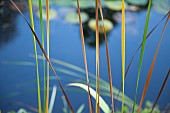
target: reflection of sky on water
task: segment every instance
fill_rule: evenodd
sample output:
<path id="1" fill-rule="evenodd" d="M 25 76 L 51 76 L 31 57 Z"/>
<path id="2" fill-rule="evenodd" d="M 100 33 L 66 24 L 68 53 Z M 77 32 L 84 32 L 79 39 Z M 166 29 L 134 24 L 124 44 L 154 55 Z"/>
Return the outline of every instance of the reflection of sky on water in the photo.
<path id="1" fill-rule="evenodd" d="M 26 103 L 30 105 L 37 106 L 36 101 L 36 94 L 29 90 L 36 88 L 36 83 L 30 81 L 35 80 L 35 66 L 26 66 L 8 65 L 0 64 L 0 74 L 3 79 L 0 79 L 0 89 L 1 87 L 0 95 L 4 95 L 9 94 L 17 91 L 22 93 L 20 95 L 5 99 L 0 101 L 0 108 L 9 108 L 5 105 L 9 102 L 14 101 L 20 101 Z M 58 15 L 57 19 L 51 21 L 51 57 L 59 59 L 63 61 L 68 62 L 80 67 L 84 68 L 83 58 L 80 35 L 79 30 L 79 25 L 72 25 L 64 22 L 62 18 Z M 32 35 L 30 30 L 25 22 L 22 17 L 18 15 L 15 20 L 12 20 L 12 29 L 16 30 L 15 36 L 10 31 L 8 32 L 4 30 L 0 35 L 1 37 L 5 31 L 9 35 L 9 38 L 15 38 L 15 41 L 11 41 L 11 43 L 6 44 L 0 52 L 0 61 L 29 61 L 34 62 L 34 60 L 28 56 L 33 53 Z M 153 73 L 151 81 L 146 98 L 146 100 L 150 100 L 154 102 L 157 94 L 161 85 L 170 66 L 170 55 L 168 51 L 170 47 L 169 42 L 170 42 L 168 29 L 170 29 L 170 27 L 168 24 L 165 34 L 158 56 Z M 136 49 L 142 41 L 143 32 L 145 20 L 146 10 L 136 13 L 129 12 L 136 20 L 132 23 L 126 24 L 127 31 L 126 36 L 126 68 Z M 111 63 L 113 79 L 113 85 L 119 88 L 121 81 L 121 25 L 119 22 L 114 28 L 108 35 L 109 48 L 110 52 Z M 142 93 L 143 88 L 155 50 L 161 34 L 163 26 L 165 21 L 160 24 L 160 25 L 154 32 L 151 36 L 147 41 L 145 52 L 144 60 L 142 69 L 141 76 L 137 101 L 139 103 L 139 99 Z M 139 52 L 133 62 L 130 69 L 125 85 L 125 92 L 132 100 L 135 92 L 135 87 L 137 75 L 137 70 L 139 58 Z M 83 93 L 71 92 L 67 92 L 73 105 L 74 109 L 76 109 L 83 103 L 87 103 L 87 95 Z M 108 81 L 106 60 L 105 51 L 105 44 L 103 43 L 100 47 L 100 68 L 101 78 Z M 95 73 L 95 48 L 93 48 L 86 43 L 87 57 L 89 71 Z M 170 82 L 168 81 L 166 86 L 158 103 L 163 108 L 170 102 L 168 86 L 170 85 Z M 152 10 L 151 15 L 149 27 L 149 31 L 161 20 L 164 15 L 162 15 Z M 53 109 L 60 113 L 63 106 L 61 98 L 62 92 L 58 92 L 56 104 L 56 108 Z M 35 30 L 40 39 L 40 30 L 39 19 L 35 15 Z M 69 76 L 58 71 L 58 75 L 59 75 L 63 84 L 69 83 L 67 79 L 64 79 Z M 29 13 L 25 12 L 26 19 L 29 19 Z M 54 64 L 54 66 L 60 67 L 66 69 L 68 69 L 64 67 L 59 65 Z M 58 85 L 54 79 L 51 83 Z M 111 101 L 107 98 L 105 98 L 108 103 Z M 38 53 L 41 54 L 39 47 L 38 49 Z M 42 77 L 42 70 L 39 71 Z M 77 100 L 77 98 L 81 98 L 81 100 Z M 12 107 L 10 109 L 17 109 Z M 56 10 L 62 11 L 57 8 Z M 86 106 L 86 110 L 89 108 Z M 51 73 L 52 77 L 54 75 Z"/>

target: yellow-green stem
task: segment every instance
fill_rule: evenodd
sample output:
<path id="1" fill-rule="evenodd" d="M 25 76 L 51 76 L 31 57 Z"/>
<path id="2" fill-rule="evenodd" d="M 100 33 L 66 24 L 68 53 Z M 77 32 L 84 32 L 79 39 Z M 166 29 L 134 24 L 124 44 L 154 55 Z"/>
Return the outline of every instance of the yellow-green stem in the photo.
<path id="1" fill-rule="evenodd" d="M 124 107 L 124 81 L 125 67 L 125 9 L 124 4 L 125 6 L 124 0 L 122 0 L 122 41 L 121 39 L 122 43 L 121 41 L 122 45 L 121 43 L 122 47 L 122 113 L 123 113 Z"/>
<path id="2" fill-rule="evenodd" d="M 42 42 L 42 46 L 44 50 L 44 25 L 43 21 L 42 8 L 42 2 L 43 1 L 39 0 L 39 8 L 40 22 L 41 30 Z M 46 100 L 45 102 L 46 98 L 46 67 L 45 58 L 43 54 L 43 63 L 44 77 L 44 104 L 43 108 L 44 106 L 43 110 L 45 111 L 45 106 Z"/>
<path id="3" fill-rule="evenodd" d="M 36 41 L 34 37 L 34 34 L 33 36 L 34 50 L 35 59 L 36 63 L 36 77 L 37 81 L 38 95 L 38 112 L 41 113 L 42 112 L 41 109 L 42 111 L 41 106 L 41 94 L 40 85 L 40 81 L 38 67 L 38 61 L 37 52 L 36 45 Z M 32 0 L 28 0 L 29 9 L 30 15 L 30 19 L 32 28 L 34 29 L 34 22 L 32 8 Z"/>

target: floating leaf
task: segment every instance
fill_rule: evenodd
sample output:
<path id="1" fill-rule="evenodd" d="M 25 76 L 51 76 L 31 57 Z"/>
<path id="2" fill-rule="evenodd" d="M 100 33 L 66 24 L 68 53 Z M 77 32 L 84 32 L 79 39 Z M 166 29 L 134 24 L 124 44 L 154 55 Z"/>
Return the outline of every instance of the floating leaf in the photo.
<path id="1" fill-rule="evenodd" d="M 50 14 L 49 13 L 50 17 L 50 20 L 53 20 L 57 18 L 57 11 L 55 9 L 51 9 L 49 10 Z M 46 11 L 43 9 L 42 8 L 43 20 L 46 20 Z M 39 11 L 37 11 L 36 14 L 40 19 Z"/>
<path id="2" fill-rule="evenodd" d="M 126 18 L 126 22 L 124 23 L 128 24 L 132 24 L 135 23 L 136 20 L 134 15 L 132 14 L 134 13 L 128 12 L 127 12 L 125 16 Z M 121 23 L 122 23 L 121 17 L 122 19 L 122 14 L 119 12 L 117 12 L 113 14 L 113 18 L 116 22 Z"/>
<path id="3" fill-rule="evenodd" d="M 106 1 L 105 4 L 105 6 L 112 10 L 117 11 L 121 11 L 122 9 L 122 1 Z M 128 5 L 125 1 L 125 9 L 129 8 L 128 7 Z"/>
<path id="4" fill-rule="evenodd" d="M 158 12 L 165 14 L 170 10 L 170 0 L 153 0 L 153 8 Z"/>
<path id="5" fill-rule="evenodd" d="M 63 6 L 67 6 L 67 7 L 72 5 L 72 2 L 74 1 L 70 0 L 54 0 L 56 5 Z M 50 0 L 50 2 L 51 2 L 51 1 Z"/>
<path id="6" fill-rule="evenodd" d="M 78 13 L 74 11 L 71 11 L 67 13 L 65 17 L 65 21 L 72 24 L 79 24 L 79 20 Z M 86 22 L 89 18 L 89 16 L 84 12 L 79 13 L 81 14 L 82 23 Z"/>
<path id="7" fill-rule="evenodd" d="M 85 104 L 82 104 L 78 109 L 76 113 L 82 113 L 85 107 Z"/>
<path id="8" fill-rule="evenodd" d="M 39 7 L 39 3 L 38 0 L 32 0 L 33 7 L 34 6 Z M 46 6 L 46 0 L 41 0 L 42 6 Z M 50 0 L 50 5 L 55 4 L 55 0 Z"/>
<path id="9" fill-rule="evenodd" d="M 94 8 L 95 6 L 95 1 L 90 1 L 90 2 L 87 0 L 79 0 L 80 8 Z M 75 7 L 77 7 L 77 5 L 76 1 L 73 1 L 72 5 Z"/>
<path id="10" fill-rule="evenodd" d="M 99 102 L 100 100 L 99 105 L 101 109 L 102 109 L 104 113 L 109 113 L 110 112 L 110 108 L 109 107 L 100 95 L 99 99 L 100 97 Z M 79 87 L 85 90 L 86 91 L 88 91 L 88 86 L 84 84 L 80 83 L 71 83 L 67 85 L 70 86 L 74 86 Z M 91 88 L 90 87 L 90 91 L 93 98 L 96 99 L 96 92 Z"/>
<path id="11" fill-rule="evenodd" d="M 105 18 L 102 23 L 102 20 L 97 21 L 99 22 L 99 32 L 104 33 L 104 29 L 107 33 L 108 32 L 113 28 L 113 25 L 111 21 L 106 19 Z M 91 19 L 88 23 L 89 28 L 91 28 L 94 32 L 96 29 L 96 20 L 95 19 Z M 104 21 L 104 26 L 103 28 L 103 23 Z"/>
<path id="12" fill-rule="evenodd" d="M 148 1 L 149 0 L 126 0 L 129 4 L 137 6 L 143 6 L 147 5 Z"/>
<path id="13" fill-rule="evenodd" d="M 18 110 L 17 113 L 29 113 L 24 109 L 22 108 Z"/>

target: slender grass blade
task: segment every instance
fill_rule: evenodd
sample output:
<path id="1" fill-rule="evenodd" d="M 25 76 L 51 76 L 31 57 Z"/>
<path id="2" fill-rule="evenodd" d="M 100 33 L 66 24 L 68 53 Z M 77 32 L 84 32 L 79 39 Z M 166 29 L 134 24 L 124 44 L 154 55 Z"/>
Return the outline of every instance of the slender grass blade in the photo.
<path id="1" fill-rule="evenodd" d="M 106 31 L 104 25 L 105 27 L 104 23 L 104 19 L 103 14 L 101 1 L 99 0 L 97 1 L 99 1 L 99 5 L 100 13 L 102 20 L 104 32 L 105 43 L 106 47 L 106 54 L 107 60 L 108 74 L 109 82 L 110 90 L 110 94 L 112 106 L 112 111 L 111 112 L 113 113 L 114 111 L 114 104 L 113 95 L 112 91 L 113 93 L 112 88 L 112 75 L 111 70 L 110 59 L 109 50 L 107 38 Z"/>
<path id="2" fill-rule="evenodd" d="M 37 82 L 38 96 L 38 112 L 41 113 L 42 112 L 41 109 L 42 111 L 41 104 L 41 93 L 40 84 L 39 69 L 38 63 L 37 52 L 36 41 L 34 37 L 34 34 L 33 36 L 34 50 L 35 59 L 36 63 L 36 76 Z M 34 21 L 32 9 L 32 0 L 28 0 L 29 9 L 30 15 L 31 25 L 34 31 Z"/>
<path id="3" fill-rule="evenodd" d="M 142 65 L 144 53 L 146 41 L 147 34 L 149 21 L 150 17 L 150 13 L 152 1 L 153 0 L 149 0 L 149 2 L 147 14 L 145 25 L 143 37 L 142 46 L 140 56 L 140 58 L 138 70 L 138 74 L 136 84 L 136 89 L 134 99 L 133 111 L 132 112 L 134 113 L 134 111 L 136 103 L 136 98 L 138 90 L 138 87 L 140 76 Z"/>
<path id="4" fill-rule="evenodd" d="M 87 63 L 86 52 L 84 40 L 84 36 L 82 22 L 80 13 L 80 9 L 79 0 L 77 0 L 78 12 L 79 17 L 80 29 L 81 38 L 82 44 L 82 49 L 84 57 L 84 64 L 86 72 L 86 80 L 88 88 L 88 99 L 89 105 L 90 113 L 93 113 L 93 108 L 92 101 L 90 93 L 89 84 L 89 79 L 88 68 Z"/>
<path id="5" fill-rule="evenodd" d="M 34 30 L 33 30 L 31 26 L 23 14 L 12 0 L 9 1 L 15 6 L 15 7 L 22 16 L 26 22 L 30 29 L 34 35 L 34 37 L 36 40 L 38 44 L 46 59 L 54 74 L 56 78 L 63 93 L 69 106 L 72 113 L 74 113 L 74 111 L 70 102 L 64 89 L 61 83 L 59 78 L 58 77 L 57 73 L 56 73 L 54 68 L 46 53 L 42 46 L 40 41 Z"/>
<path id="6" fill-rule="evenodd" d="M 150 81 L 154 67 L 158 53 L 162 40 L 167 26 L 169 18 L 170 18 L 170 14 L 169 12 L 169 16 L 168 16 L 165 24 L 163 29 L 162 34 L 159 41 L 158 45 L 156 49 L 156 51 L 154 55 L 154 57 L 152 61 L 152 63 L 150 67 L 149 74 L 148 72 L 147 80 L 146 80 L 142 95 L 140 102 L 139 108 L 138 109 L 138 113 L 139 113 L 142 105 L 147 91 Z"/>
<path id="7" fill-rule="evenodd" d="M 39 8 L 40 22 L 41 33 L 42 39 L 42 45 L 44 49 L 44 25 L 43 20 L 42 7 L 42 0 L 37 1 L 39 2 Z M 43 63 L 44 77 L 44 111 L 45 111 L 46 97 L 46 65 L 45 60 L 44 58 Z M 44 57 L 44 56 L 43 55 L 43 57 Z"/>
<path id="8" fill-rule="evenodd" d="M 124 83 L 125 77 L 124 79 L 125 73 L 125 2 L 126 1 L 122 0 L 122 34 L 121 45 L 122 51 L 121 49 L 122 53 L 122 113 L 123 113 L 124 107 Z"/>
<path id="9" fill-rule="evenodd" d="M 100 72 L 99 57 L 99 36 L 98 21 L 98 8 L 99 4 L 98 6 L 98 0 L 96 0 L 96 10 L 95 8 L 96 12 L 96 113 L 100 113 L 99 103 L 100 101 L 99 102 L 100 90 Z"/>
<path id="10" fill-rule="evenodd" d="M 156 105 L 156 104 L 158 101 L 165 86 L 167 81 L 170 74 L 170 68 L 163 83 L 160 90 L 156 100 L 154 104 L 150 113 L 152 113 L 154 109 L 154 108 Z"/>
<path id="11" fill-rule="evenodd" d="M 128 73 L 133 60 L 137 53 L 141 47 L 142 45 L 142 43 L 141 43 L 134 53 L 129 63 L 125 73 L 125 80 L 126 78 Z M 148 34 L 146 38 L 147 40 L 149 37 L 158 26 L 168 15 L 170 11 L 156 24 Z M 118 94 L 116 98 L 117 98 L 118 98 L 120 91 L 120 89 L 118 93 Z M 122 88 L 122 82 L 120 88 L 121 90 Z M 115 105 L 116 107 L 116 103 L 115 101 Z M 117 100 L 118 99 L 116 99 L 116 100 Z"/>
<path id="12" fill-rule="evenodd" d="M 47 39 L 47 56 L 49 60 L 50 54 L 50 29 L 49 14 L 49 0 L 46 0 L 46 18 L 47 22 L 46 25 Z M 49 87 L 50 83 L 49 77 L 50 75 L 50 71 L 49 67 L 50 69 L 49 64 L 47 64 L 47 68 L 46 83 L 46 106 L 45 110 L 46 108 L 46 113 L 48 113 L 49 103 L 49 89 L 50 85 Z"/>

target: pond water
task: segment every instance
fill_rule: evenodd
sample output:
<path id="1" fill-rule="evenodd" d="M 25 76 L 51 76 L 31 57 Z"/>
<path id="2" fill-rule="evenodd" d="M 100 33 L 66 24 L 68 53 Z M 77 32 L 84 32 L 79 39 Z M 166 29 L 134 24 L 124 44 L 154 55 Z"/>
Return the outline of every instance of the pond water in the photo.
<path id="1" fill-rule="evenodd" d="M 16 110 L 23 107 L 19 102 L 36 107 L 37 107 L 35 73 L 35 66 L 31 66 L 31 62 L 34 62 L 34 58 L 30 57 L 33 55 L 33 44 L 31 31 L 22 17 L 18 13 L 14 13 L 9 20 L 9 25 L 6 27 L 0 27 L 0 73 L 1 77 L 0 82 L 0 109 L 5 112 L 12 110 Z M 65 21 L 64 20 L 64 13 L 71 9 L 68 8 L 60 7 L 54 5 L 50 7 L 58 12 L 56 17 L 50 21 L 50 54 L 51 58 L 55 58 L 65 62 L 70 63 L 79 67 L 84 68 L 80 34 L 78 24 L 71 24 Z M 170 29 L 170 25 L 168 24 L 158 55 L 151 80 L 145 100 L 155 102 L 156 98 L 167 72 L 170 67 L 170 37 L 169 39 L 170 33 L 168 30 Z M 129 61 L 140 44 L 142 40 L 146 14 L 148 9 L 143 9 L 142 11 L 136 12 L 127 11 L 126 14 L 130 22 L 127 22 L 126 27 L 126 68 L 127 68 Z M 113 86 L 119 89 L 121 82 L 121 22 L 117 22 L 107 36 L 108 40 L 111 63 L 111 66 L 113 78 Z M 158 42 L 160 38 L 165 21 L 165 19 L 151 35 L 149 39 L 147 40 L 141 74 L 137 99 L 137 103 L 139 104 L 143 89 L 147 76 Z M 125 82 L 125 94 L 133 100 L 134 99 L 137 74 L 140 51 L 138 52 L 132 64 Z M 74 91 L 80 88 L 66 87 L 68 96 L 76 111 L 81 104 L 86 104 L 84 112 L 88 112 L 88 105 L 87 94 L 82 92 L 82 90 Z M 89 71 L 95 74 L 95 48 L 87 35 L 85 34 L 87 58 L 88 67 Z M 107 64 L 105 50 L 105 43 L 100 43 L 100 77 L 108 82 L 107 68 Z M 164 110 L 170 102 L 170 89 L 169 91 L 170 81 L 168 81 L 158 102 L 161 110 Z M 149 25 L 149 31 L 163 18 L 165 14 L 158 13 L 152 7 Z M 63 85 L 65 85 L 79 79 L 59 71 L 57 71 Z M 63 105 L 61 97 L 63 95 L 61 91 L 58 91 L 55 104 L 54 111 L 61 113 L 64 105 Z M 40 38 L 41 36 L 39 19 L 34 12 L 35 31 Z M 60 68 L 75 72 L 81 75 L 85 78 L 85 74 L 76 71 L 60 65 L 53 63 L 54 66 Z M 39 60 L 41 78 L 43 79 L 42 60 Z M 50 86 L 56 85 L 60 89 L 56 79 L 51 80 Z M 111 103 L 109 97 L 104 97 L 103 97 L 110 106 Z M 29 20 L 29 13 L 27 10 L 23 13 Z M 38 46 L 38 54 L 42 55 L 41 51 Z M 28 62 L 25 65 L 19 64 L 19 62 Z M 35 7 L 33 12 L 38 11 Z M 93 41 L 93 35 L 90 35 Z M 53 76 L 52 71 L 50 76 Z M 90 33 L 94 34 L 91 30 Z M 89 28 L 84 27 L 85 29 Z"/>

